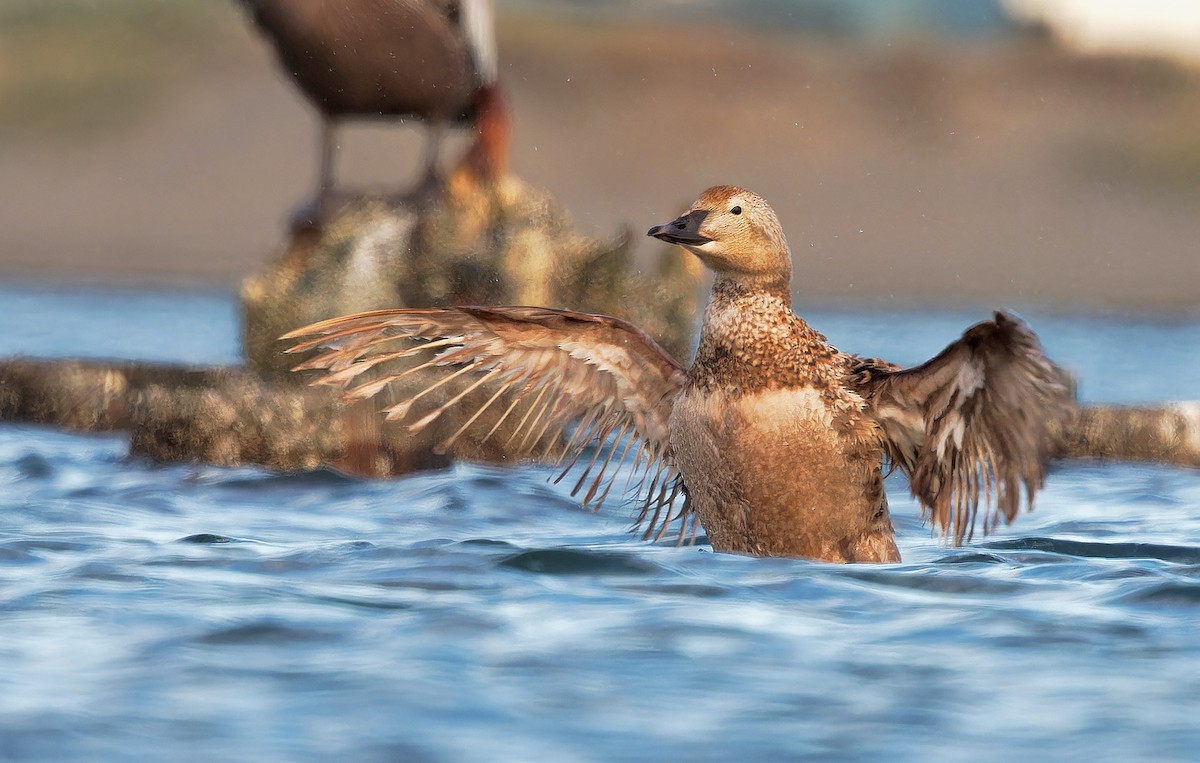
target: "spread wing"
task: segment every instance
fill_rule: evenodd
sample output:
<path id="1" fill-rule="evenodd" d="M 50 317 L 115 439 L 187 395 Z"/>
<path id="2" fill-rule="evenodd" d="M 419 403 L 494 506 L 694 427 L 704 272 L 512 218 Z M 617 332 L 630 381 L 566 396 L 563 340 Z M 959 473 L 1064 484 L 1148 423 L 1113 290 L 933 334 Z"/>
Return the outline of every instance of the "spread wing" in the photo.
<path id="1" fill-rule="evenodd" d="M 940 529 L 958 545 L 971 537 L 979 504 L 992 502 L 1010 523 L 1020 510 L 1022 486 L 1030 509 L 1035 492 L 1043 485 L 1048 449 L 1048 429 L 1068 414 L 1073 404 L 1068 375 L 1046 357 L 1035 334 L 1014 315 L 997 311 L 993 319 L 973 326 L 932 360 L 906 371 L 880 360 L 854 358 L 850 380 L 867 402 L 868 410 L 882 429 L 885 449 L 892 464 L 907 473 L 913 493 Z M 996 525 L 999 516 L 989 509 L 984 531 Z"/>
<path id="2" fill-rule="evenodd" d="M 576 465 L 583 468 L 572 494 L 584 491 L 583 504 L 599 506 L 610 492 L 622 464 L 633 457 L 633 468 L 625 487 L 641 475 L 633 490 L 645 496 L 638 523 L 650 518 L 646 536 L 661 536 L 670 522 L 691 512 L 685 494 L 682 508 L 672 517 L 671 508 L 684 489 L 672 460 L 667 427 L 673 403 L 686 378 L 684 369 L 641 330 L 622 320 L 606 316 L 532 307 L 464 307 L 448 309 L 402 309 L 374 311 L 315 323 L 285 335 L 284 340 L 301 340 L 287 352 L 317 352 L 295 369 L 322 369 L 328 373 L 316 382 L 342 388 L 345 399 L 368 399 L 415 373 L 431 381 L 415 393 L 384 410 L 390 420 L 411 419 L 410 431 L 422 430 L 465 399 L 486 399 L 441 446 L 447 448 L 462 435 L 491 438 L 505 421 L 509 422 L 507 453 L 553 462 L 563 467 L 559 480 Z M 429 406 L 434 392 L 462 376 L 466 385 L 444 400 Z M 537 448 L 548 439 L 561 445 L 547 453 Z M 478 389 L 490 393 L 468 397 Z"/>

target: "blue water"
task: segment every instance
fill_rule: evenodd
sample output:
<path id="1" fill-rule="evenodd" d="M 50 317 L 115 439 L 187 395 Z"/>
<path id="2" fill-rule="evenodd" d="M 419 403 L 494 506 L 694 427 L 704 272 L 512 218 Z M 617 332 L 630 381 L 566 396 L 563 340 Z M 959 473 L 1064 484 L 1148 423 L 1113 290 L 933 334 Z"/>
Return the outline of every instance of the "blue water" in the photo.
<path id="1" fill-rule="evenodd" d="M 1034 513 L 964 549 L 943 548 L 922 525 L 899 477 L 889 485 L 904 563 L 878 568 L 713 554 L 709 548 L 642 544 L 626 534 L 630 510 L 585 513 L 538 469 L 505 470 L 469 465 L 383 483 L 324 472 L 280 476 L 256 470 L 154 464 L 127 457 L 125 436 L 83 436 L 0 423 L 0 760 L 438 761 L 773 760 L 1200 760 L 1200 472 L 1155 465 L 1068 463 L 1055 469 Z M 236 310 L 229 294 L 70 291 L 0 284 L 0 353 L 103 356 L 206 363 L 237 358 Z M 1200 322 L 1027 316 L 1053 355 L 1079 372 L 1088 399 L 1131 402 L 1200 397 Z M 928 357 L 984 313 L 856 314 L 825 310 L 807 316 L 842 347 L 910 363 Z"/>

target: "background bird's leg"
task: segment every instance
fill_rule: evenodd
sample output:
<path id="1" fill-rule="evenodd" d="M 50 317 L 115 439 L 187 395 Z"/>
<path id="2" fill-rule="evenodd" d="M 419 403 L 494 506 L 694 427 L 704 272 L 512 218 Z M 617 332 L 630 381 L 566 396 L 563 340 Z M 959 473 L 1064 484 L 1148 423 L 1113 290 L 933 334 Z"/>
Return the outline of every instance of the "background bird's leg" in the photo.
<path id="1" fill-rule="evenodd" d="M 293 232 L 315 228 L 320 229 L 326 220 L 335 212 L 334 181 L 334 163 L 336 152 L 335 135 L 337 124 L 332 118 L 322 114 L 320 122 L 319 160 L 317 184 L 314 196 L 293 212 L 291 222 Z"/>
<path id="2" fill-rule="evenodd" d="M 420 187 L 436 186 L 440 184 L 439 161 L 440 149 L 446 128 L 446 121 L 432 117 L 428 122 L 427 133 L 427 140 L 425 150 L 425 169 L 423 177 L 420 183 Z"/>
<path id="3" fill-rule="evenodd" d="M 320 144 L 320 158 L 318 182 L 315 198 L 315 204 L 317 208 L 323 210 L 327 204 L 334 186 L 334 163 L 336 152 L 336 122 L 328 116 L 322 115 L 321 121 Z"/>
<path id="4" fill-rule="evenodd" d="M 337 122 L 328 115 L 320 115 L 319 163 L 317 169 L 317 190 L 313 197 L 292 212 L 292 232 L 309 228 L 320 228 L 336 210 L 337 200 L 334 194 L 334 161 L 337 156 Z"/>

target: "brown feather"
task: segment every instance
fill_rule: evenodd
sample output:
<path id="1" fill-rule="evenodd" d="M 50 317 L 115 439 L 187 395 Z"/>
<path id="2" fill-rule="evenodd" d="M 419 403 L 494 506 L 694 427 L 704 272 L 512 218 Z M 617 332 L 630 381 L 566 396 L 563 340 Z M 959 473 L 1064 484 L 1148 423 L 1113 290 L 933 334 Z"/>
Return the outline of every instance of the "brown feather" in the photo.
<path id="1" fill-rule="evenodd" d="M 358 399 L 373 396 L 398 379 L 418 371 L 448 367 L 422 390 L 389 408 L 389 418 L 417 417 L 411 428 L 428 426 L 478 385 L 478 381 L 440 405 L 414 415 L 414 403 L 457 376 L 473 372 L 490 378 L 497 386 L 523 390 L 482 439 L 492 436 L 501 422 L 515 413 L 517 424 L 509 434 L 509 446 L 518 454 L 567 465 L 563 474 L 577 464 L 590 443 L 599 441 L 571 494 L 582 493 L 584 505 L 600 505 L 609 494 L 616 473 L 636 440 L 651 457 L 636 460 L 634 469 L 651 478 L 642 513 L 654 513 L 648 532 L 662 534 L 668 521 L 684 517 L 669 510 L 684 489 L 670 457 L 668 422 L 674 398 L 685 383 L 685 370 L 640 329 L 613 317 L 531 307 L 463 307 L 443 310 L 385 310 L 322 321 L 286 334 L 284 340 L 300 340 L 288 352 L 324 350 L 297 368 L 329 370 L 330 374 L 314 382 L 341 387 L 348 398 Z M 577 428 L 564 449 L 554 457 L 533 450 L 547 433 L 563 434 L 573 424 Z M 443 445 L 470 433 L 481 412 L 498 398 L 491 395 Z M 422 363 L 392 368 L 393 363 L 428 352 Z M 378 373 L 368 381 L 350 386 L 359 373 L 375 367 Z M 398 339 L 416 343 L 397 347 Z"/>
<path id="2" fill-rule="evenodd" d="M 993 320 L 974 325 L 932 360 L 907 371 L 877 359 L 852 358 L 847 384 L 860 393 L 881 429 L 888 458 L 908 476 L 912 492 L 935 523 L 957 545 L 971 537 L 979 504 L 994 502 L 996 513 L 985 510 L 985 532 L 1002 516 L 1010 523 L 1020 510 L 1022 493 L 1031 508 L 1034 494 L 1043 484 L 1049 426 L 1069 413 L 1072 401 L 1066 374 L 1045 356 L 1036 336 L 1014 315 L 997 311 Z"/>

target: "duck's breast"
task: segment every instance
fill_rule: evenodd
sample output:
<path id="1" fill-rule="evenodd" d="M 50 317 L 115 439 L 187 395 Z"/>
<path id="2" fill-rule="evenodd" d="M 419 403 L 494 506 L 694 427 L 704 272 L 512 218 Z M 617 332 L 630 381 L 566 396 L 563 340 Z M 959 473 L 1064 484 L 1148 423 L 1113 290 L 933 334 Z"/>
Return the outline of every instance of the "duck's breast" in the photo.
<path id="1" fill-rule="evenodd" d="M 671 422 L 671 440 L 674 456 L 711 542 L 716 549 L 837 559 L 845 555 L 837 549 L 861 535 L 882 504 L 879 443 L 856 436 L 857 428 L 844 426 L 845 413 L 814 387 L 778 388 L 734 395 L 719 391 L 684 390 L 674 407 Z"/>

